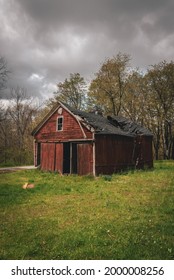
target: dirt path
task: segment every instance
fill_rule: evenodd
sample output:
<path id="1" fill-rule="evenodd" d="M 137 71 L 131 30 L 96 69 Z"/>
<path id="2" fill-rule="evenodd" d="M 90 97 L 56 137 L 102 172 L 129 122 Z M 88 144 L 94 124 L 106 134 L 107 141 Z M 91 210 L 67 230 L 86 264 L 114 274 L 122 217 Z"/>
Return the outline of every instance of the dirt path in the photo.
<path id="1" fill-rule="evenodd" d="M 12 172 L 20 170 L 24 170 L 35 169 L 37 168 L 34 166 L 18 166 L 16 167 L 6 167 L 0 168 L 0 173 L 5 173 Z"/>

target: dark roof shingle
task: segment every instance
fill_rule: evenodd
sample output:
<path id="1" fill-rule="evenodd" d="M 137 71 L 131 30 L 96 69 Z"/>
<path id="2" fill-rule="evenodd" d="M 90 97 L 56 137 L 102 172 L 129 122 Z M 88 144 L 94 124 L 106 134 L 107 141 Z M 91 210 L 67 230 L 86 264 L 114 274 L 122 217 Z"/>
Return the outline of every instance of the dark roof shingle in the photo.
<path id="1" fill-rule="evenodd" d="M 119 127 L 124 131 L 134 135 L 140 135 L 153 136 L 153 135 L 149 130 L 134 122 L 124 117 L 120 116 L 108 116 L 107 118 L 111 123 L 117 127 Z"/>

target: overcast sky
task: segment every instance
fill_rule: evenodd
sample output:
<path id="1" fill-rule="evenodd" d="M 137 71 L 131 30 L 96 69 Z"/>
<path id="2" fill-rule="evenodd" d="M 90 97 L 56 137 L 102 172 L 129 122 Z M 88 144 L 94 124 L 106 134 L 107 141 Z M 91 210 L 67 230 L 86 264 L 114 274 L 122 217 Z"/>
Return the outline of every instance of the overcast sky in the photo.
<path id="1" fill-rule="evenodd" d="M 72 73 L 78 72 L 89 81 L 105 59 L 121 52 L 131 55 L 132 59 L 132 66 L 145 69 L 150 65 L 157 63 L 165 59 L 168 61 L 173 60 L 174 54 L 174 0 L 0 0 L 0 55 L 5 58 L 11 71 L 9 87 L 14 87 L 18 86 L 26 88 L 28 93 L 45 98 L 51 97 L 52 93 L 56 88 L 56 83 L 62 81 Z"/>

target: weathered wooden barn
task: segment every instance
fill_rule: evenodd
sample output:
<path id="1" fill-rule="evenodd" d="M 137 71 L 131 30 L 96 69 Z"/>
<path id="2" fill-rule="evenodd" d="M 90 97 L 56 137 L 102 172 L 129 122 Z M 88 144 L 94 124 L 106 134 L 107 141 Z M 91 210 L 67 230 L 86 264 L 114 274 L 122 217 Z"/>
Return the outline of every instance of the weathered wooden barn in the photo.
<path id="1" fill-rule="evenodd" d="M 83 112 L 72 108 L 64 103 L 59 102 L 46 116 L 37 126 L 32 133 L 34 137 L 34 160 L 35 166 L 40 166 L 41 170 L 56 171 L 62 174 L 74 174 L 85 175 L 90 174 L 94 175 L 105 174 L 112 174 L 116 172 L 130 168 L 153 167 L 152 144 L 152 140 L 153 136 L 150 131 L 122 117 L 115 116 L 106 118 L 99 114 Z"/>

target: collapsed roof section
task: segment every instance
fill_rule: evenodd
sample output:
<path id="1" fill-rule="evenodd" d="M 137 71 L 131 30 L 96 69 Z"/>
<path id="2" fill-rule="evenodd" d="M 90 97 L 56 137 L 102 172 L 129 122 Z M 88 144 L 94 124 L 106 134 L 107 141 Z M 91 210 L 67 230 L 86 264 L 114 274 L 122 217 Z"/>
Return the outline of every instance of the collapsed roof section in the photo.
<path id="1" fill-rule="evenodd" d="M 111 124 L 112 123 L 115 127 L 118 127 L 125 132 L 129 133 L 135 136 L 136 135 L 140 135 L 153 136 L 153 134 L 147 129 L 132 121 L 124 117 L 118 116 L 108 116 L 107 118 Z"/>

